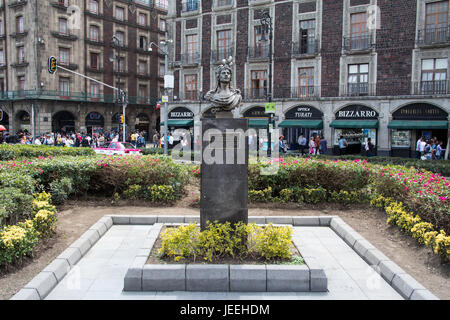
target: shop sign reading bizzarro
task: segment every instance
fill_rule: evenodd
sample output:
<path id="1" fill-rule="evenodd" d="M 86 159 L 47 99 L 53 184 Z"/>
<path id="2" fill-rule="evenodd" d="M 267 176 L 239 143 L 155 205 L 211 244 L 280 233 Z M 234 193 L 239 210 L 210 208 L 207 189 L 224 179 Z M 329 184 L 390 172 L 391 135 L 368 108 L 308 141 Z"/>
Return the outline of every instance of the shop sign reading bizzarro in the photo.
<path id="1" fill-rule="evenodd" d="M 339 110 L 336 114 L 336 119 L 348 119 L 346 120 L 355 119 L 377 119 L 379 115 L 377 112 L 369 107 L 362 105 L 351 105 Z"/>
<path id="2" fill-rule="evenodd" d="M 193 119 L 194 115 L 194 113 L 188 109 L 184 107 L 178 107 L 169 112 L 169 119 Z"/>

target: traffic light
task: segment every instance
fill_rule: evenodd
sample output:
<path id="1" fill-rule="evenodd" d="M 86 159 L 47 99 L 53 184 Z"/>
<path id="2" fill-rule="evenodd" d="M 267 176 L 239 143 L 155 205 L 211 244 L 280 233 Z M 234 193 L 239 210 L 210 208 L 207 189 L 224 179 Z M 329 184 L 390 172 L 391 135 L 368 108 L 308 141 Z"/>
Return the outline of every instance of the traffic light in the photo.
<path id="1" fill-rule="evenodd" d="M 159 103 L 156 105 L 156 110 L 160 110 L 161 106 Z"/>
<path id="2" fill-rule="evenodd" d="M 50 74 L 54 74 L 56 72 L 57 68 L 57 59 L 53 56 L 48 59 L 48 70 Z"/>
<path id="3" fill-rule="evenodd" d="M 124 122 L 124 117 L 122 114 L 120 117 L 120 123 L 123 124 Z"/>

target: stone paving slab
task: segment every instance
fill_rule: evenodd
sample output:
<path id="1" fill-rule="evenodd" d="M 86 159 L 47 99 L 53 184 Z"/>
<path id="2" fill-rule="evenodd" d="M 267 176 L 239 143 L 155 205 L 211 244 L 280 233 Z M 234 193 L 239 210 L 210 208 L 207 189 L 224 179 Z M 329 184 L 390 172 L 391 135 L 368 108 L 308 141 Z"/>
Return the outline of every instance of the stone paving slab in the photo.
<path id="1" fill-rule="evenodd" d="M 318 299 L 322 300 L 333 299 L 438 299 L 395 264 L 386 260 L 384 255 L 347 225 L 342 219 L 334 217 L 319 217 L 319 226 L 294 226 L 294 239 L 312 265 L 324 266 L 324 271 L 328 279 L 328 292 L 299 292 L 295 293 L 263 292 L 182 292 L 178 291 L 170 292 L 153 291 L 147 292 L 122 292 L 124 275 L 134 263 L 140 264 L 145 263 L 145 256 L 139 261 L 135 261 L 135 257 L 152 229 L 152 225 L 138 225 L 130 224 L 131 220 L 130 216 L 106 216 L 98 221 L 90 230 L 96 230 L 98 235 L 103 234 L 98 240 L 93 232 L 87 233 L 84 238 L 95 242 L 88 251 L 82 254 L 79 248 L 69 248 L 57 258 L 66 261 L 52 264 L 27 286 L 16 294 L 12 299 L 110 299 L 114 300 L 143 299 L 161 299 L 168 300 L 175 299 L 200 300 L 211 299 L 226 300 L 253 299 L 257 300 L 274 299 Z M 153 220 L 165 223 L 188 222 L 183 218 L 159 216 Z M 294 216 L 281 219 L 271 217 L 267 220 L 282 224 L 294 222 Z M 70 265 L 68 274 L 62 277 L 62 266 L 66 263 Z M 304 219 L 305 225 L 310 224 L 317 219 Z M 196 221 L 194 217 L 189 217 L 188 221 Z M 100 229 L 109 228 L 105 233 Z M 45 290 L 50 290 L 48 296 Z"/>

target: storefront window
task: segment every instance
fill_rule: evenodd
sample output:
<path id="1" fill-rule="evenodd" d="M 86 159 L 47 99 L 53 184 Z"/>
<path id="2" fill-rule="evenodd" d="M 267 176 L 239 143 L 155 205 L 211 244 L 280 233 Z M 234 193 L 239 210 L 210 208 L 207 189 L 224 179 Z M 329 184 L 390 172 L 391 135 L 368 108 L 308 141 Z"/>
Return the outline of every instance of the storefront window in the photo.
<path id="1" fill-rule="evenodd" d="M 371 141 L 376 146 L 376 129 L 365 129 L 353 128 L 351 129 L 335 129 L 334 141 L 334 145 L 338 145 L 338 142 L 341 136 L 342 136 L 346 139 L 349 146 L 353 145 L 355 146 L 359 145 L 364 146 L 369 137 Z"/>
<path id="2" fill-rule="evenodd" d="M 392 148 L 410 148 L 411 142 L 411 131 L 409 130 L 392 130 L 392 138 L 391 140 L 392 144 Z"/>

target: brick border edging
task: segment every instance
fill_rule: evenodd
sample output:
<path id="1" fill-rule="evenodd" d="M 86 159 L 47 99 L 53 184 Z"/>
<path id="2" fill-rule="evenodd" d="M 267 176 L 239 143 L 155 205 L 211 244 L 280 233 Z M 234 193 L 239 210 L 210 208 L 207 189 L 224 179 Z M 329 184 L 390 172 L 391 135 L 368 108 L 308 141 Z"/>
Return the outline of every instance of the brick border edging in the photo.
<path id="1" fill-rule="evenodd" d="M 88 251 L 110 228 L 114 224 L 113 219 L 109 216 L 104 216 L 99 221 L 94 224 L 64 251 L 48 265 L 26 285 L 9 300 L 43 300 L 70 271 L 71 269 Z"/>
<path id="2" fill-rule="evenodd" d="M 192 291 L 215 292 L 242 291 L 249 292 L 327 292 L 328 281 L 324 270 L 309 257 L 304 257 L 305 265 L 294 266 L 290 265 L 217 265 L 190 264 L 168 265 L 145 265 L 164 223 L 174 224 L 199 223 L 201 219 L 197 216 L 141 216 L 137 222 L 137 217 L 120 216 L 113 220 L 121 224 L 134 224 L 138 222 L 142 224 L 154 224 L 144 243 L 144 246 L 140 249 L 124 278 L 124 291 Z M 265 224 L 269 223 L 299 226 L 328 226 L 332 218 L 327 217 L 281 217 L 277 216 L 269 217 L 263 216 L 259 217 L 249 217 L 249 223 Z M 292 281 L 295 277 L 299 281 Z"/>
<path id="3" fill-rule="evenodd" d="M 295 226 L 328 226 L 335 232 L 356 252 L 368 263 L 398 292 L 406 299 L 415 300 L 440 300 L 396 264 L 388 258 L 348 225 L 339 216 L 283 217 L 249 217 L 249 222 L 261 224 L 267 223 L 288 224 Z M 78 239 L 73 243 L 40 273 L 11 298 L 11 300 L 43 300 L 56 286 L 70 270 L 87 252 L 112 225 L 141 224 L 145 225 L 159 223 L 185 223 L 198 222 L 200 217 L 194 216 L 141 216 L 119 215 L 106 215 L 92 226 Z M 312 260 L 308 263 L 314 264 Z"/>
<path id="4" fill-rule="evenodd" d="M 438 298 L 397 265 L 352 228 L 339 217 L 333 216 L 330 222 L 330 228 L 338 235 L 366 262 L 378 273 L 386 280 L 389 285 L 393 288 L 404 298 L 408 300 L 440 300 Z"/>

